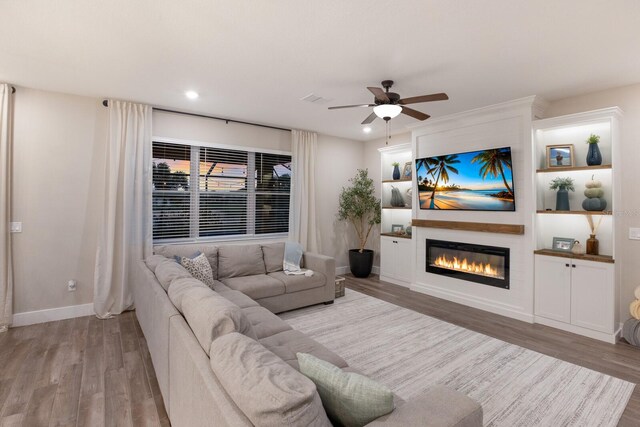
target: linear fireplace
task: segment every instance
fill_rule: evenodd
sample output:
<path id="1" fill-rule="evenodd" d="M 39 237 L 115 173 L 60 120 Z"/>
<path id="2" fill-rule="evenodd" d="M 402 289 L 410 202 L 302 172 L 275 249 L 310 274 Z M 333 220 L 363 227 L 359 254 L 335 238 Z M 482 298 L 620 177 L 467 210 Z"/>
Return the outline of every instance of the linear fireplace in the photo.
<path id="1" fill-rule="evenodd" d="M 490 246 L 446 241 L 426 239 L 426 272 L 442 275 L 492 286 L 509 289 L 509 249 Z"/>

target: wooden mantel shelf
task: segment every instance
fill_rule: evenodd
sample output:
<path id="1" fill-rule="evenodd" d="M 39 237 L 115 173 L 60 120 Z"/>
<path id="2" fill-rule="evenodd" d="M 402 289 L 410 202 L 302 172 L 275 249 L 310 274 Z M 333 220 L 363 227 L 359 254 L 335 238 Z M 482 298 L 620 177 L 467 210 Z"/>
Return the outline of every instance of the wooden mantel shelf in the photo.
<path id="1" fill-rule="evenodd" d="M 429 228 L 433 228 L 457 230 L 481 232 L 506 234 L 523 235 L 525 226 L 520 224 L 507 224 L 487 223 L 452 221 L 412 219 L 412 226 Z"/>

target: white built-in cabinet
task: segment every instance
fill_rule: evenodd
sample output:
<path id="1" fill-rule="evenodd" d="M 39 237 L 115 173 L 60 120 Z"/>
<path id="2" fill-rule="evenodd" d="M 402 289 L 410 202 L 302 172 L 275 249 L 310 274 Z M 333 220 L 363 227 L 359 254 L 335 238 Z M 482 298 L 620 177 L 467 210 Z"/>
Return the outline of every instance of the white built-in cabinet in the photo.
<path id="1" fill-rule="evenodd" d="M 410 227 L 412 216 L 413 158 L 410 144 L 402 144 L 379 149 L 381 161 L 381 175 L 380 194 L 382 209 L 381 217 L 380 256 L 380 279 L 389 282 L 409 287 L 413 280 L 414 245 L 411 234 L 402 234 L 394 233 L 394 227 L 400 226 L 404 230 Z M 405 202 L 403 206 L 391 206 L 391 199 L 392 191 L 395 187 L 399 191 Z M 393 163 L 399 163 L 400 179 L 393 179 Z M 411 176 L 404 176 L 404 168 L 407 163 L 410 163 Z"/>
<path id="2" fill-rule="evenodd" d="M 556 327 L 563 327 L 569 330 L 597 338 L 599 334 L 589 333 L 589 331 L 611 334 L 615 329 L 615 300 L 614 265 L 608 263 L 589 261 L 579 259 L 554 257 L 541 255 L 536 255 L 535 278 L 536 293 L 535 308 L 538 321 Z M 546 322 L 542 319 L 547 319 L 552 322 Z M 560 326 L 554 322 L 561 322 Z"/>
<path id="3" fill-rule="evenodd" d="M 411 283 L 412 275 L 412 264 L 413 252 L 411 239 L 405 239 L 386 236 L 382 236 L 380 244 L 380 274 L 382 277 L 391 278 L 406 284 Z"/>
<path id="4" fill-rule="evenodd" d="M 535 322 L 609 342 L 615 343 L 619 332 L 618 312 L 619 284 L 619 271 L 616 267 L 616 220 L 615 211 L 620 205 L 620 171 L 618 158 L 620 109 L 614 107 L 605 109 L 533 121 L 534 136 L 535 202 L 536 207 L 534 228 L 535 244 Z M 561 237 L 575 239 L 585 244 L 590 232 L 587 220 L 588 216 L 592 217 L 594 222 L 600 224 L 596 234 L 600 244 L 600 252 L 596 255 L 561 253 L 552 250 L 553 237 Z M 601 181 L 608 210 L 600 212 L 588 212 L 583 209 L 585 183 L 593 179 Z M 557 177 L 568 177 L 574 180 L 576 192 L 570 192 L 570 211 L 555 211 L 555 192 L 549 189 L 550 182 Z M 546 162 L 546 146 L 569 144 L 574 146 L 574 165 L 552 168 Z M 588 145 L 585 141 L 592 133 L 601 136 L 599 147 L 603 158 L 602 165 L 588 166 L 586 160 Z"/>

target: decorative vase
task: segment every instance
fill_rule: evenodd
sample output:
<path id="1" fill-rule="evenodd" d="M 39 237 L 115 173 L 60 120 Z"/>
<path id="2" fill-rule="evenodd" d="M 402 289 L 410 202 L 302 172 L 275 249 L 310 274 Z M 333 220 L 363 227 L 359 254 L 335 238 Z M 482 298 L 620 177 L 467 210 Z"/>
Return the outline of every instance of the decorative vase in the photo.
<path id="1" fill-rule="evenodd" d="M 557 192 L 556 201 L 556 211 L 570 211 L 569 196 L 568 189 L 564 187 L 560 187 Z"/>
<path id="2" fill-rule="evenodd" d="M 586 161 L 588 166 L 601 165 L 602 163 L 602 156 L 597 143 L 589 143 L 589 146 Z"/>
<path id="3" fill-rule="evenodd" d="M 591 234 L 589 239 L 587 239 L 586 252 L 587 254 L 592 255 L 598 255 L 599 253 L 599 242 L 595 234 Z"/>
<path id="4" fill-rule="evenodd" d="M 393 180 L 399 180 L 400 178 L 400 173 L 399 166 L 397 165 L 395 165 L 393 170 L 393 174 L 392 176 Z"/>
<path id="5" fill-rule="evenodd" d="M 390 202 L 391 206 L 396 207 L 404 207 L 405 203 L 403 198 L 398 188 L 392 186 L 391 195 L 391 200 Z"/>
<path id="6" fill-rule="evenodd" d="M 579 241 L 575 241 L 575 242 L 571 250 L 572 253 L 580 255 L 585 253 L 585 251 L 584 247 Z"/>

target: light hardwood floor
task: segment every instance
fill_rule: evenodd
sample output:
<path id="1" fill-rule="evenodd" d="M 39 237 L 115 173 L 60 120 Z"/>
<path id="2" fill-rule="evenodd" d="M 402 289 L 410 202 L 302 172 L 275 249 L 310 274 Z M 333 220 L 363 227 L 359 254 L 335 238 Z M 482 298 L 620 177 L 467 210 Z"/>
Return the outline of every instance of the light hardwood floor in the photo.
<path id="1" fill-rule="evenodd" d="M 169 426 L 168 420 L 144 337 L 133 312 L 127 312 L 113 319 L 99 320 L 92 316 L 12 329 L 0 335 L 0 426 L 30 426 Z M 612 345 L 540 325 L 533 325 L 410 291 L 406 288 L 379 281 L 377 277 L 358 279 L 347 276 L 346 287 L 448 322 L 557 358 L 635 383 L 640 382 L 640 350 L 625 343 Z M 640 387 L 636 387 L 619 425 L 623 427 L 640 426 Z"/>
<path id="2" fill-rule="evenodd" d="M 133 312 L 128 312 L 111 319 L 101 320 L 91 316 L 11 329 L 6 333 L 0 334 L 0 426 L 170 426 L 144 337 Z"/>

